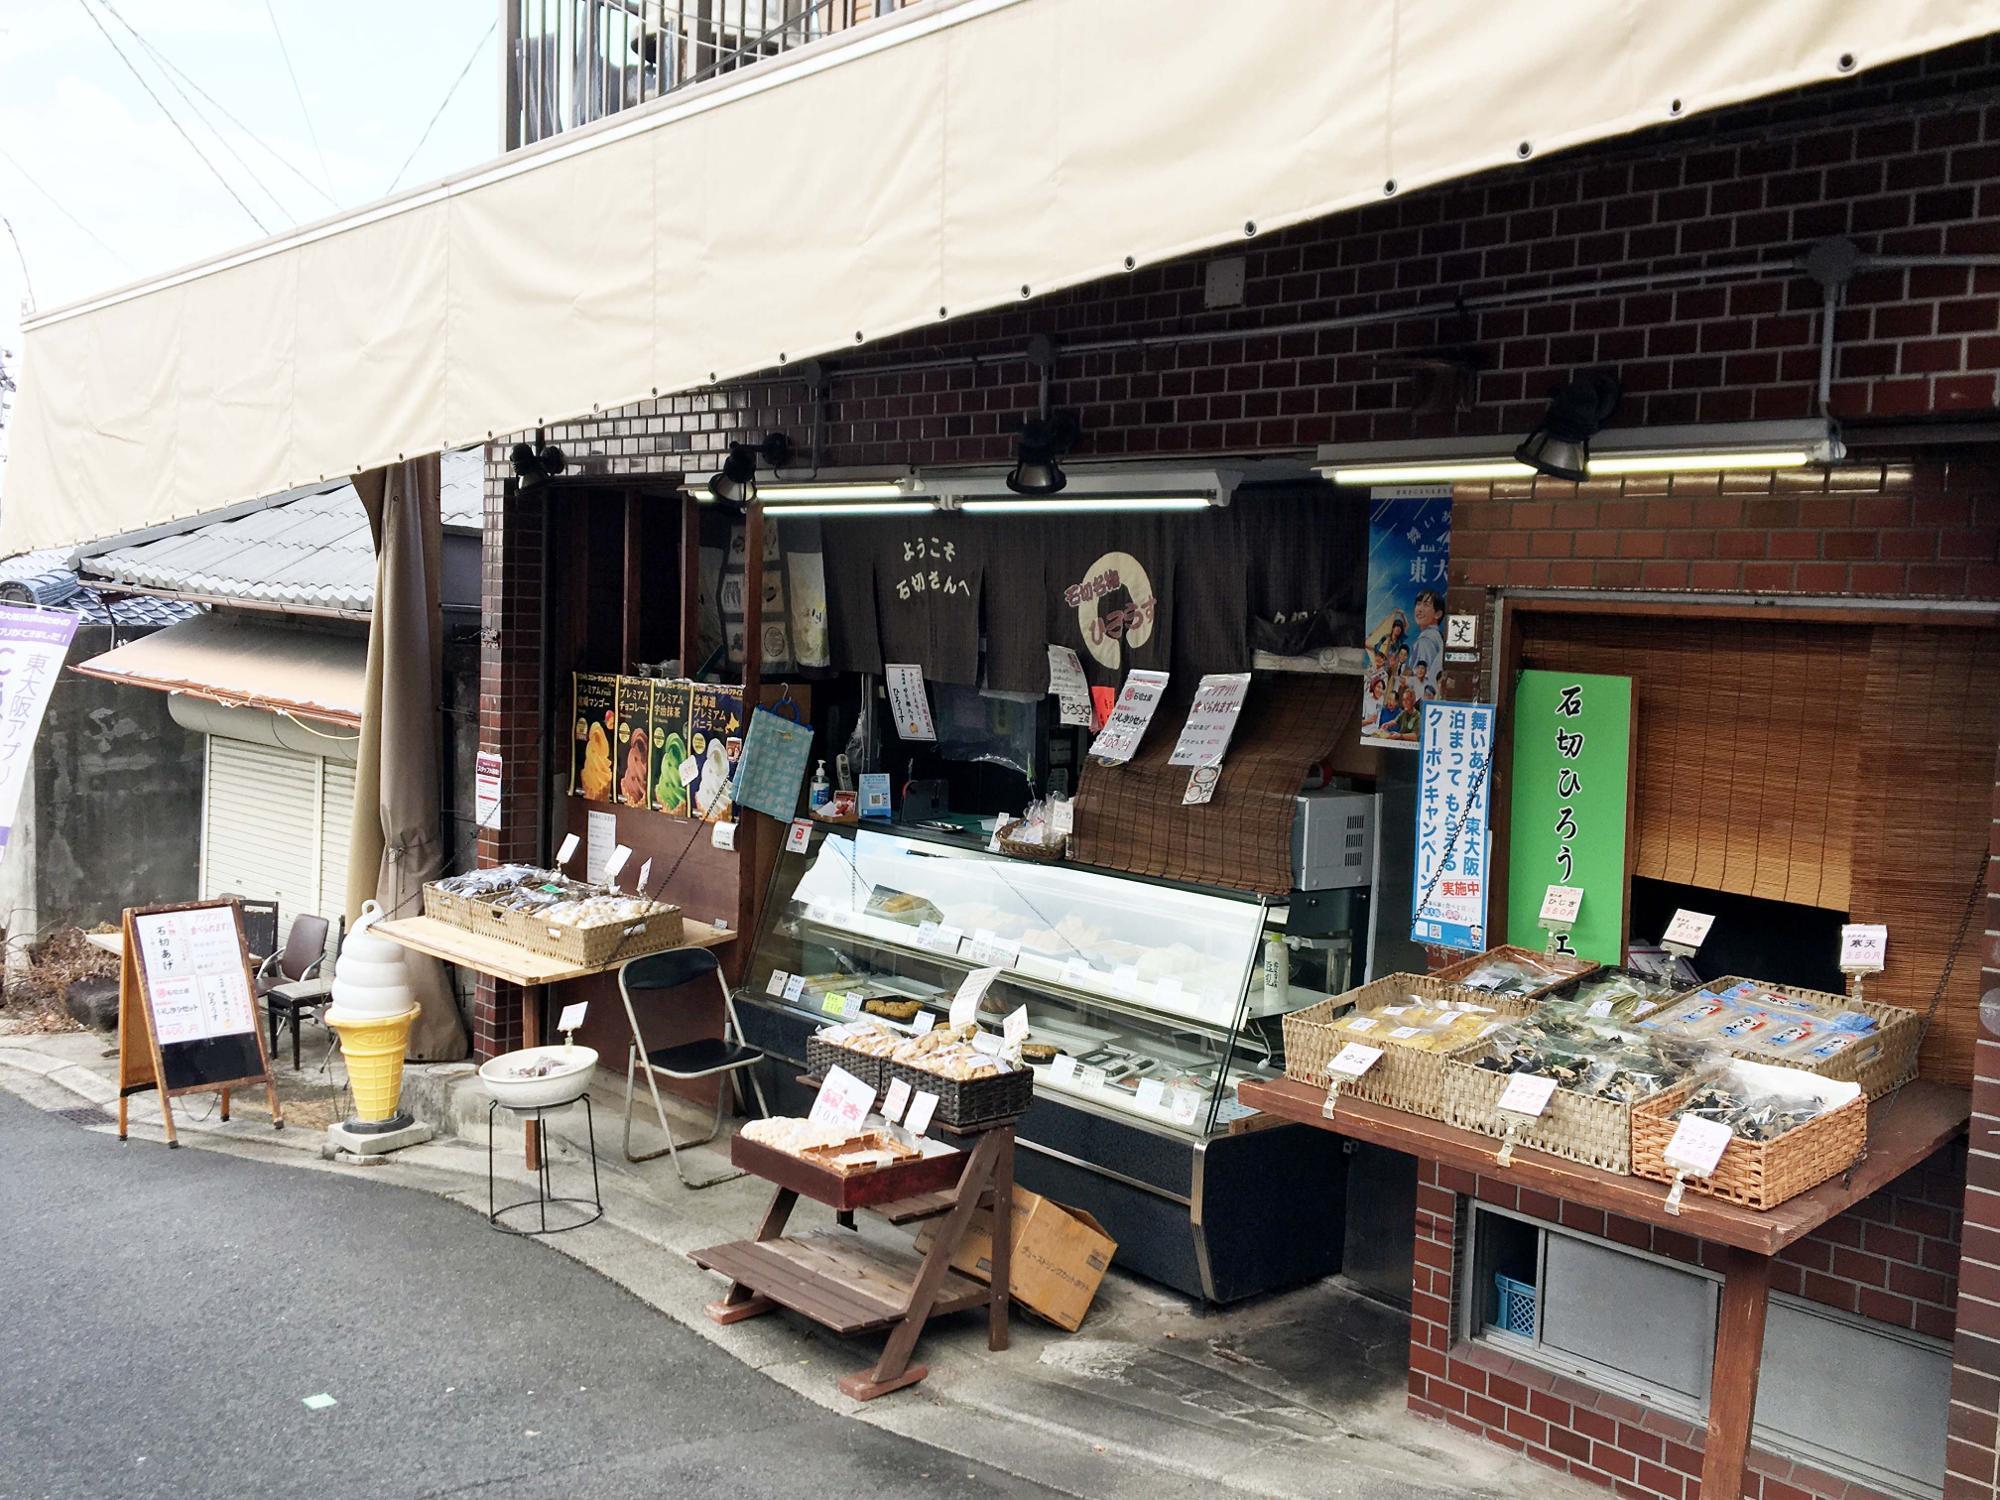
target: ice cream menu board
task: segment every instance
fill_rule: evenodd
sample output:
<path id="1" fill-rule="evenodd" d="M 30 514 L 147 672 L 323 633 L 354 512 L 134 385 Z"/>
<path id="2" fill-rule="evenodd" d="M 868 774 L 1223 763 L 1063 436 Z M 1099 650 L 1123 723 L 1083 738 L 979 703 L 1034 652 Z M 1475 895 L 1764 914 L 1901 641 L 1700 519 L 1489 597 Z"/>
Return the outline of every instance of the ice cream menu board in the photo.
<path id="1" fill-rule="evenodd" d="M 138 915 L 133 920 L 145 966 L 155 1034 L 161 1047 L 257 1030 L 256 1011 L 234 912 L 226 905 Z"/>

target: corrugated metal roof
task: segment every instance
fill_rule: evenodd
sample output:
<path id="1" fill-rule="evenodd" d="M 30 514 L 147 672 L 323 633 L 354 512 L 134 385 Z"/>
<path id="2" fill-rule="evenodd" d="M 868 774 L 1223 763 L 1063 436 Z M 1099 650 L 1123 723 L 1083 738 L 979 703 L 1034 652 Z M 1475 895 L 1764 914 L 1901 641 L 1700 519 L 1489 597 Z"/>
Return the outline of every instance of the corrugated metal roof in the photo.
<path id="1" fill-rule="evenodd" d="M 213 599 L 308 609 L 367 613 L 373 605 L 375 559 L 365 513 L 352 484 L 343 481 L 231 519 L 202 523 L 198 517 L 177 533 L 84 558 L 81 566 L 85 579 Z M 482 525 L 484 466 L 482 450 L 470 449 L 442 455 L 440 509 L 445 527 L 478 530 Z"/>
<path id="2" fill-rule="evenodd" d="M 361 714 L 367 650 L 366 636 L 305 627 L 297 623 L 211 612 L 146 636 L 77 665 L 74 670 L 113 681 L 173 692 L 187 692 L 213 701 L 273 709 L 327 722 L 357 725 Z"/>

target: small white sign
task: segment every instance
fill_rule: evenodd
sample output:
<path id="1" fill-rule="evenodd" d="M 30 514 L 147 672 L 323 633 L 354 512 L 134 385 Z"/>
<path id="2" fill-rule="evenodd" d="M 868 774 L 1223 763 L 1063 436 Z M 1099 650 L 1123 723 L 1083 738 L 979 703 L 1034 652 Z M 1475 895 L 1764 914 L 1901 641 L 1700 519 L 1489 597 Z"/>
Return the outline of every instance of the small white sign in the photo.
<path id="1" fill-rule="evenodd" d="M 797 1001 L 802 997 L 806 980 L 805 976 L 793 974 L 788 978 L 783 991 L 784 998 L 789 1001 Z"/>
<path id="2" fill-rule="evenodd" d="M 915 1035 L 923 1035 L 933 1029 L 937 1018 L 935 1014 L 928 1010 L 920 1010 L 912 1022 L 912 1028 Z"/>
<path id="3" fill-rule="evenodd" d="M 1181 1088 L 1172 1090 L 1169 1096 L 1169 1111 L 1174 1122 L 1183 1126 L 1192 1126 L 1196 1122 L 1201 1102 L 1201 1095 L 1197 1090 Z"/>
<path id="4" fill-rule="evenodd" d="M 1537 1118 L 1543 1114 L 1557 1086 L 1557 1081 L 1553 1078 L 1534 1074 L 1518 1073 L 1511 1076 L 1496 1103 L 1501 1110 Z"/>
<path id="5" fill-rule="evenodd" d="M 605 864 L 604 875 L 606 884 L 614 887 L 618 876 L 629 862 L 632 852 L 626 845 L 615 845 Z"/>
<path id="6" fill-rule="evenodd" d="M 1450 649 L 1471 650 L 1476 647 L 1478 638 L 1478 616 L 1471 614 L 1455 614 L 1447 616 L 1446 646 Z"/>
<path id="7" fill-rule="evenodd" d="M 1329 1075 L 1338 1078 L 1360 1078 L 1384 1056 L 1384 1050 L 1357 1043 L 1347 1043 L 1326 1066 Z"/>
<path id="8" fill-rule="evenodd" d="M 1547 887 L 1540 913 L 1540 921 L 1543 926 L 1573 926 L 1577 920 L 1584 893 L 1582 888 L 1553 884 Z"/>
<path id="9" fill-rule="evenodd" d="M 1161 699 L 1168 681 L 1168 673 L 1135 669 L 1128 674 L 1119 698 L 1089 750 L 1090 757 L 1104 762 L 1121 763 L 1128 762 L 1139 746 Z"/>
<path id="10" fill-rule="evenodd" d="M 1049 1065 L 1049 1074 L 1055 1081 L 1064 1082 L 1071 1080 L 1077 1072 L 1077 1064 L 1074 1057 L 1066 1053 L 1059 1053 Z"/>
<path id="11" fill-rule="evenodd" d="M 479 829 L 497 829 L 501 827 L 501 789 L 503 764 L 501 754 L 480 751 L 475 758 L 475 801 L 476 823 Z"/>
<path id="12" fill-rule="evenodd" d="M 921 666 L 907 662 L 884 665 L 886 687 L 892 717 L 901 738 L 906 741 L 934 742 L 937 737 Z"/>
<path id="13" fill-rule="evenodd" d="M 588 1002 L 576 1002 L 564 1007 L 559 1017 L 556 1028 L 558 1032 L 573 1032 L 582 1026 L 588 1006 Z"/>
<path id="14" fill-rule="evenodd" d="M 616 815 L 609 812 L 590 811 L 587 815 L 587 829 L 585 879 L 592 884 L 601 884 L 605 880 L 604 872 L 616 844 Z"/>
<path id="15" fill-rule="evenodd" d="M 873 1106 L 876 1095 L 872 1086 L 835 1064 L 830 1068 L 809 1112 L 809 1119 L 816 1124 L 848 1128 L 858 1130 Z"/>
<path id="16" fill-rule="evenodd" d="M 650 891 L 651 887 L 652 858 L 648 857 L 641 865 L 638 874 L 635 889 L 642 894 Z"/>
<path id="17" fill-rule="evenodd" d="M 712 844 L 714 848 L 724 851 L 734 851 L 735 845 L 736 823 L 725 821 L 712 824 Z"/>
<path id="18" fill-rule="evenodd" d="M 1116 968 L 1112 976 L 1112 987 L 1121 996 L 1136 996 L 1138 988 L 1139 980 L 1137 967 L 1132 965 L 1121 965 Z"/>
<path id="19" fill-rule="evenodd" d="M 913 1135 L 921 1137 L 926 1134 L 939 1100 L 938 1095 L 918 1090 L 914 1095 L 903 1124 Z"/>
<path id="20" fill-rule="evenodd" d="M 572 832 L 565 837 L 559 849 L 556 861 L 558 868 L 566 866 L 576 853 L 579 843 L 578 835 Z"/>
<path id="21" fill-rule="evenodd" d="M 1179 976 L 1170 974 L 1159 977 L 1154 984 L 1154 1003 L 1163 1006 L 1178 1004 L 1182 993 L 1182 981 Z"/>
<path id="22" fill-rule="evenodd" d="M 883 1116 L 891 1123 L 900 1122 L 911 1101 L 911 1088 L 907 1081 L 897 1078 L 890 1082 L 882 1109 Z"/>
<path id="23" fill-rule="evenodd" d="M 785 995 L 788 983 L 792 976 L 784 970 L 773 969 L 767 981 L 766 995 L 781 997 Z"/>
<path id="24" fill-rule="evenodd" d="M 1003 1023 L 1003 1037 L 1008 1044 L 1018 1044 L 1027 1038 L 1030 1028 L 1027 1008 L 1023 1005 L 1007 1015 Z"/>
<path id="25" fill-rule="evenodd" d="M 1708 1177 L 1713 1174 L 1724 1151 L 1733 1137 L 1732 1129 L 1726 1124 L 1689 1115 L 1682 1117 L 1663 1154 L 1668 1167 L 1699 1177 Z"/>
<path id="26" fill-rule="evenodd" d="M 1677 909 L 1663 936 L 1663 945 L 1672 948 L 1698 949 L 1705 940 L 1715 921 L 1714 915 L 1683 909 Z"/>
<path id="27" fill-rule="evenodd" d="M 1187 717 L 1169 760 L 1170 765 L 1192 767 L 1220 766 L 1248 692 L 1251 678 L 1249 673 L 1205 674 L 1200 680 Z"/>
<path id="28" fill-rule="evenodd" d="M 1049 830 L 1054 836 L 1067 836 L 1074 832 L 1074 800 L 1069 798 L 1052 797 L 1047 804 L 1047 819 Z"/>
<path id="29" fill-rule="evenodd" d="M 681 762 L 677 770 L 683 788 L 692 788 L 698 786 L 702 769 L 701 761 L 694 757 L 689 757 Z"/>
<path id="30" fill-rule="evenodd" d="M 1887 926 L 1882 924 L 1843 924 L 1841 931 L 1840 970 L 1849 973 L 1873 973 L 1882 971 L 1886 960 Z"/>
<path id="31" fill-rule="evenodd" d="M 1165 1106 L 1165 1086 L 1162 1080 L 1155 1078 L 1147 1078 L 1139 1081 L 1136 1097 L 1140 1107 L 1151 1110 L 1162 1110 Z"/>
<path id="32" fill-rule="evenodd" d="M 1096 1089 L 1104 1086 L 1106 1082 L 1106 1074 L 1101 1066 L 1078 1064 L 1075 1070 L 1075 1081 L 1079 1086 Z"/>
<path id="33" fill-rule="evenodd" d="M 1065 961 L 1061 979 L 1063 984 L 1078 988 L 1090 988 L 1093 982 L 1094 970 L 1087 960 L 1080 957 L 1071 957 Z"/>
<path id="34" fill-rule="evenodd" d="M 975 1023 L 979 1006 L 987 991 L 1004 970 L 996 966 L 973 970 L 964 977 L 950 1005 L 949 1019 L 954 1028 Z"/>
<path id="35" fill-rule="evenodd" d="M 1587 1008 L 1587 1014 L 1593 1017 L 1602 1018 L 1609 1018 L 1613 1013 L 1613 1001 L 1609 999 L 1600 999 L 1591 1002 Z"/>
<path id="36" fill-rule="evenodd" d="M 784 848 L 789 852 L 802 854 L 808 852 L 812 831 L 812 825 L 809 819 L 794 819 L 789 826 Z"/>
<path id="37" fill-rule="evenodd" d="M 1049 669 L 1049 693 L 1055 695 L 1059 702 L 1059 723 L 1089 728 L 1092 720 L 1090 691 L 1077 653 L 1071 647 L 1048 645 Z"/>
<path id="38" fill-rule="evenodd" d="M 1002 1053 L 1005 1044 L 1002 1038 L 989 1032 L 979 1031 L 971 1038 L 974 1051 L 984 1056 L 997 1057 Z"/>

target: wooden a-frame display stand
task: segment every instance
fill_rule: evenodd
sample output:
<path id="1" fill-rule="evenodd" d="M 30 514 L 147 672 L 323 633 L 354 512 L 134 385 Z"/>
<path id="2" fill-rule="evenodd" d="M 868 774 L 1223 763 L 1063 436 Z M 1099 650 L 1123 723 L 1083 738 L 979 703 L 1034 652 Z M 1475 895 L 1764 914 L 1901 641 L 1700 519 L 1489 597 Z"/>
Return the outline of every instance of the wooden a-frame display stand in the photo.
<path id="1" fill-rule="evenodd" d="M 213 1091 L 220 1094 L 220 1119 L 229 1121 L 232 1090 L 262 1083 L 267 1093 L 274 1129 L 283 1130 L 282 1114 L 261 1029 L 257 1026 L 254 1007 L 255 979 L 243 931 L 240 905 L 233 900 L 185 903 L 147 908 L 128 908 L 123 912 L 119 1019 L 118 1138 L 127 1141 L 129 1097 L 152 1089 L 160 1092 L 162 1118 L 168 1147 L 179 1148 L 171 1101 L 174 1096 Z M 171 1075 L 169 1071 L 154 1019 L 151 981 L 138 936 L 136 918 L 218 908 L 230 911 L 244 983 L 252 1000 L 249 1033 L 258 1063 L 254 1071 L 226 1067 L 228 1078 L 202 1075 L 202 1059 L 192 1057 Z M 184 1081 L 171 1081 L 177 1073 Z"/>

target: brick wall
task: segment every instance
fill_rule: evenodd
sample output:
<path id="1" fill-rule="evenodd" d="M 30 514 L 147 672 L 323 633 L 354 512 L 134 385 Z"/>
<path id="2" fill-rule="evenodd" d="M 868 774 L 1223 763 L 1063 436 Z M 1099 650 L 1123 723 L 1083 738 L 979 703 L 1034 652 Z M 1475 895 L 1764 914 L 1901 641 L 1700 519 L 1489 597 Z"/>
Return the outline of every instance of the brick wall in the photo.
<path id="1" fill-rule="evenodd" d="M 1470 1292 L 1457 1277 L 1469 1202 L 1480 1201 L 1665 1257 L 1721 1271 L 1719 1251 L 1683 1235 L 1568 1204 L 1497 1178 L 1424 1163 L 1419 1169 L 1409 1386 L 1409 1408 L 1503 1445 L 1547 1465 L 1649 1500 L 1696 1500 L 1704 1432 L 1702 1427 L 1514 1358 L 1491 1346 L 1455 1340 L 1461 1296 Z M 1777 1257 L 1771 1289 L 1939 1338 L 1951 1337 L 1965 1151 L 1954 1145 Z M 1762 1500 L 1859 1500 L 1874 1492 L 1789 1460 L 1754 1452 L 1744 1494 Z"/>

